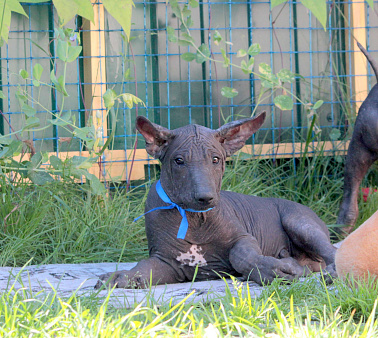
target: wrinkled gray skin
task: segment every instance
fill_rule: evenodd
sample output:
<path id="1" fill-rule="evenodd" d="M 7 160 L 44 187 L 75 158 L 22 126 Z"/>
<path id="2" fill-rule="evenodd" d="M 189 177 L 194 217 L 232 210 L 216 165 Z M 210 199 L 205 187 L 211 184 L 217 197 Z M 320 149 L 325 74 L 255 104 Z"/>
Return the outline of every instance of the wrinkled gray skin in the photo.
<path id="1" fill-rule="evenodd" d="M 270 282 L 277 276 L 290 280 L 306 274 L 310 270 L 319 270 L 320 262 L 327 266 L 327 270 L 335 276 L 334 263 L 335 249 L 330 242 L 327 227 L 309 208 L 287 200 L 249 196 L 228 191 L 221 191 L 221 184 L 224 171 L 226 158 L 241 148 L 247 139 L 261 127 L 265 118 L 265 112 L 256 117 L 229 123 L 217 130 L 213 130 L 197 125 L 190 125 L 171 131 L 152 123 L 143 117 L 137 117 L 136 127 L 146 140 L 146 148 L 148 153 L 161 161 L 161 185 L 172 201 L 186 209 L 205 210 L 212 207 L 212 210 L 201 213 L 187 212 L 189 228 L 184 240 L 176 238 L 182 217 L 176 209 L 154 211 L 145 215 L 145 219 L 150 258 L 139 262 L 136 267 L 128 271 L 119 271 L 102 275 L 96 287 L 100 288 L 107 280 L 110 286 L 115 286 L 120 288 L 148 286 L 151 280 L 151 285 L 192 281 L 198 264 L 197 281 L 215 279 L 228 274 L 255 281 L 260 284 Z M 149 192 L 145 208 L 146 212 L 156 207 L 166 205 L 157 194 L 154 183 Z M 310 266 L 302 267 L 307 262 Z"/>
<path id="2" fill-rule="evenodd" d="M 360 108 L 357 116 L 353 134 L 348 150 L 345 164 L 344 179 L 344 187 L 343 200 L 339 210 L 337 224 L 349 225 L 343 228 L 336 228 L 336 232 L 344 236 L 352 231 L 358 216 L 358 203 L 359 187 L 370 166 L 378 159 L 378 84 L 375 84 Z M 378 82 L 378 65 L 371 57 L 367 51 L 358 43 L 360 49 L 366 57 L 373 69 Z"/>

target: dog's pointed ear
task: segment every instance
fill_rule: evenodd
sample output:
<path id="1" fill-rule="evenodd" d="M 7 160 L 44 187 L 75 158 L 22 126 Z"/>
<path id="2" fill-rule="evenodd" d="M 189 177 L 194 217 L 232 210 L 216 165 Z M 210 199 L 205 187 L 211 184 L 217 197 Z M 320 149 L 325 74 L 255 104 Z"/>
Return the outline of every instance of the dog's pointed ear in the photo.
<path id="1" fill-rule="evenodd" d="M 144 138 L 146 142 L 146 149 L 148 154 L 157 159 L 161 157 L 163 151 L 168 144 L 174 137 L 173 133 L 170 130 L 158 125 L 151 122 L 146 118 L 142 116 L 138 116 L 136 120 L 136 126 L 137 130 L 141 133 Z"/>
<path id="2" fill-rule="evenodd" d="M 221 143 L 226 152 L 226 155 L 229 156 L 241 149 L 244 145 L 247 139 L 250 137 L 261 127 L 265 120 L 266 113 L 265 111 L 255 117 L 231 122 L 226 124 L 215 131 L 215 136 L 217 140 Z"/>

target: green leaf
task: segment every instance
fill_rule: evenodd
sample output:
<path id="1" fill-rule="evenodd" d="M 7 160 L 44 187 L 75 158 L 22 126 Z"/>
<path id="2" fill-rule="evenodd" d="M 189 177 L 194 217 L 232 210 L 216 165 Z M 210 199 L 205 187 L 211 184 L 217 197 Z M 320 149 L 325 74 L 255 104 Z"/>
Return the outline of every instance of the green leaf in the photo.
<path id="1" fill-rule="evenodd" d="M 241 65 L 242 71 L 246 74 L 248 74 L 252 73 L 253 68 L 254 64 L 254 57 L 250 57 L 252 58 L 249 58 L 248 63 L 244 60 L 242 60 Z"/>
<path id="2" fill-rule="evenodd" d="M 92 167 L 94 163 L 98 160 L 98 157 L 91 157 L 77 156 L 73 156 L 72 159 L 72 165 L 74 168 L 79 170 L 84 169 L 88 169 Z M 82 173 L 83 174 L 86 176 L 86 174 Z"/>
<path id="3" fill-rule="evenodd" d="M 62 93 L 62 89 L 63 90 L 60 85 L 60 84 L 56 78 L 55 74 L 54 73 L 54 69 L 53 69 L 50 74 L 50 78 L 56 89 L 58 91 Z"/>
<path id="4" fill-rule="evenodd" d="M 227 57 L 226 52 L 223 48 L 221 48 L 221 52 L 223 57 L 224 62 L 223 60 L 223 67 L 228 67 L 228 66 L 230 63 L 230 59 Z"/>
<path id="5" fill-rule="evenodd" d="M 58 15 L 62 25 L 66 24 L 76 15 L 78 10 L 78 6 L 76 2 L 72 0 L 53 0 L 53 3 L 58 13 Z"/>
<path id="6" fill-rule="evenodd" d="M 72 159 L 72 166 L 75 168 L 79 168 L 83 163 L 87 161 L 88 158 L 83 156 L 73 156 Z"/>
<path id="7" fill-rule="evenodd" d="M 84 175 L 89 182 L 90 182 L 90 186 L 93 193 L 97 195 L 101 195 L 105 193 L 106 191 L 104 184 L 94 175 L 87 172 L 85 172 Z"/>
<path id="8" fill-rule="evenodd" d="M 280 85 L 278 77 L 274 74 L 266 74 L 268 75 L 261 76 L 261 85 L 265 88 L 275 88 L 275 87 Z"/>
<path id="9" fill-rule="evenodd" d="M 168 40 L 170 42 L 178 42 L 178 39 L 175 34 L 175 31 L 173 27 L 167 26 L 167 30 Z"/>
<path id="10" fill-rule="evenodd" d="M 72 62 L 76 60 L 80 54 L 82 50 L 82 47 L 80 46 L 69 46 L 68 50 L 67 61 L 68 62 Z"/>
<path id="11" fill-rule="evenodd" d="M 374 8 L 374 0 L 366 0 L 369 5 L 373 10 Z"/>
<path id="12" fill-rule="evenodd" d="M 23 8 L 17 0 L 0 0 L 0 17 L 2 21 L 2 25 L 0 35 L 2 40 L 4 40 L 7 44 L 11 21 L 11 13 L 14 12 L 24 15 L 26 17 L 28 17 Z"/>
<path id="13" fill-rule="evenodd" d="M 176 17 L 181 18 L 181 10 L 177 0 L 172 0 L 168 1 L 170 2 L 172 12 L 174 13 Z"/>
<path id="14" fill-rule="evenodd" d="M 79 15 L 93 22 L 94 22 L 94 14 L 92 5 L 90 0 L 53 0 L 54 5 L 57 11 L 62 25 L 66 25 L 75 15 Z"/>
<path id="15" fill-rule="evenodd" d="M 131 71 L 131 69 L 129 68 L 127 68 L 124 75 L 124 79 L 127 81 L 130 81 L 135 80 L 133 79 L 135 78 L 130 75 Z"/>
<path id="16" fill-rule="evenodd" d="M 223 87 L 221 90 L 221 95 L 227 98 L 232 98 L 238 95 L 238 91 L 234 88 L 227 87 Z"/>
<path id="17" fill-rule="evenodd" d="M 129 93 L 123 93 L 121 96 L 124 102 L 125 102 L 129 109 L 131 109 L 133 106 L 133 104 L 142 104 L 145 106 L 144 102 L 140 99 L 134 95 Z"/>
<path id="18" fill-rule="evenodd" d="M 24 79 L 27 79 L 29 77 L 29 73 L 27 71 L 23 69 L 22 68 L 19 72 L 20 76 Z"/>
<path id="19" fill-rule="evenodd" d="M 59 116 L 57 118 L 49 120 L 53 125 L 61 126 L 65 126 L 69 124 L 70 124 L 71 112 L 71 110 L 64 112 Z"/>
<path id="20" fill-rule="evenodd" d="M 55 27 L 54 29 L 54 33 L 56 37 L 56 38 L 60 38 L 61 40 L 65 40 L 66 36 L 65 37 L 64 29 L 59 27 Z"/>
<path id="21" fill-rule="evenodd" d="M 67 97 L 68 96 L 69 96 L 65 88 L 65 80 L 63 75 L 62 75 L 58 78 L 58 82 L 61 90 L 60 91 L 63 95 Z"/>
<path id="22" fill-rule="evenodd" d="M 270 66 L 268 64 L 264 63 L 260 63 L 259 66 L 260 77 L 261 81 L 261 85 L 265 88 L 273 88 L 279 85 L 279 81 L 278 77 L 274 74 L 272 74 L 272 70 Z"/>
<path id="23" fill-rule="evenodd" d="M 51 155 L 49 160 L 51 165 L 52 165 L 55 170 L 59 170 L 63 169 L 63 164 L 62 160 L 58 157 L 54 155 Z"/>
<path id="24" fill-rule="evenodd" d="M 280 5 L 280 4 L 285 2 L 289 0 L 271 0 L 271 9 L 272 9 L 277 6 Z"/>
<path id="25" fill-rule="evenodd" d="M 250 56 L 254 56 L 258 55 L 261 51 L 261 47 L 259 43 L 256 43 L 252 44 L 249 48 L 247 52 Z"/>
<path id="26" fill-rule="evenodd" d="M 293 108 L 293 101 L 291 97 L 287 95 L 279 95 L 274 98 L 274 103 L 279 109 L 284 110 L 292 110 Z"/>
<path id="27" fill-rule="evenodd" d="M 341 135 L 341 134 L 340 130 L 336 128 L 333 128 L 329 135 L 330 139 L 333 141 L 335 141 L 339 139 Z"/>
<path id="28" fill-rule="evenodd" d="M 268 64 L 264 63 L 260 63 L 259 66 L 259 70 L 260 74 L 264 75 L 268 75 L 272 74 L 272 70 L 270 66 Z"/>
<path id="29" fill-rule="evenodd" d="M 132 97 L 134 103 L 137 104 L 141 104 L 145 106 L 144 102 L 139 98 L 136 96 L 132 94 L 130 94 Z"/>
<path id="30" fill-rule="evenodd" d="M 26 2 L 31 3 L 39 3 L 46 2 L 46 0 L 29 0 Z"/>
<path id="31" fill-rule="evenodd" d="M 239 49 L 237 52 L 236 58 L 237 56 L 238 58 L 246 56 L 247 54 L 246 50 L 242 49 Z"/>
<path id="32" fill-rule="evenodd" d="M 79 138 L 84 141 L 89 141 L 93 140 L 95 132 L 94 128 L 92 125 L 91 127 L 87 127 L 77 128 L 73 131 L 73 135 Z"/>
<path id="33" fill-rule="evenodd" d="M 120 24 L 123 29 L 128 40 L 130 40 L 131 22 L 132 12 L 132 8 L 134 4 L 132 0 L 101 0 L 105 8 L 114 19 Z"/>
<path id="34" fill-rule="evenodd" d="M 193 28 L 194 23 L 191 16 L 190 15 L 187 19 L 186 23 L 187 27 L 191 28 L 192 26 Z"/>
<path id="35" fill-rule="evenodd" d="M 129 109 L 132 109 L 133 107 L 134 102 L 131 94 L 127 93 L 123 93 L 121 96 L 123 100 L 126 104 Z"/>
<path id="36" fill-rule="evenodd" d="M 12 138 L 11 138 L 8 136 L 3 136 L 1 133 L 0 136 L 0 144 L 8 145 L 12 142 Z"/>
<path id="37" fill-rule="evenodd" d="M 327 7 L 326 0 L 301 0 L 302 4 L 310 10 L 313 14 L 319 21 L 325 30 L 326 30 L 327 20 Z"/>
<path id="38" fill-rule="evenodd" d="M 168 35 L 174 35 L 175 33 L 175 29 L 173 27 L 169 26 L 167 26 L 166 29 Z"/>
<path id="39" fill-rule="evenodd" d="M 180 46 L 193 46 L 195 43 L 194 39 L 188 34 L 186 33 L 182 33 L 177 41 Z"/>
<path id="40" fill-rule="evenodd" d="M 28 101 L 28 100 L 26 96 L 19 90 L 17 90 L 15 94 L 15 95 L 18 100 L 21 107 L 24 106 L 22 105 Z"/>
<path id="41" fill-rule="evenodd" d="M 314 105 L 312 108 L 314 110 L 315 110 L 321 107 L 324 102 L 323 100 L 318 100 Z"/>
<path id="42" fill-rule="evenodd" d="M 253 68 L 254 62 L 255 61 L 254 57 L 250 57 L 247 64 L 248 68 L 251 69 Z"/>
<path id="43" fill-rule="evenodd" d="M 241 63 L 241 68 L 244 73 L 247 74 L 247 75 L 252 73 L 252 71 L 248 69 L 248 68 L 247 64 L 245 60 L 242 60 Z"/>
<path id="44" fill-rule="evenodd" d="M 78 15 L 87 19 L 91 21 L 92 22 L 94 22 L 94 14 L 93 7 L 91 1 L 92 0 L 75 0 L 79 5 L 77 12 Z"/>
<path id="45" fill-rule="evenodd" d="M 198 1 L 194 0 L 189 0 L 189 3 L 190 7 L 195 8 L 197 8 L 199 5 Z"/>
<path id="46" fill-rule="evenodd" d="M 28 178 L 35 184 L 39 185 L 43 185 L 47 183 L 54 182 L 54 180 L 52 176 L 48 173 L 45 171 L 40 171 L 30 170 L 27 175 Z"/>
<path id="47" fill-rule="evenodd" d="M 43 67 L 38 63 L 34 65 L 33 70 L 33 77 L 38 81 L 38 85 L 39 85 L 39 81 L 41 77 L 43 71 Z"/>
<path id="48" fill-rule="evenodd" d="M 25 125 L 23 129 L 24 130 L 31 129 L 39 126 L 40 125 L 40 121 L 39 118 L 33 116 L 28 118 L 25 121 Z"/>
<path id="49" fill-rule="evenodd" d="M 277 73 L 277 77 L 283 82 L 290 83 L 294 82 L 295 78 L 295 75 L 290 70 L 286 69 L 282 69 Z"/>
<path id="50" fill-rule="evenodd" d="M 196 62 L 198 63 L 202 63 L 206 61 L 210 56 L 210 52 L 208 46 L 205 44 L 201 44 L 201 45 L 198 49 L 197 53 L 196 54 Z"/>
<path id="51" fill-rule="evenodd" d="M 183 54 L 182 53 L 181 58 L 185 61 L 190 62 L 194 60 L 195 58 L 196 60 L 196 54 L 188 52 Z"/>
<path id="52" fill-rule="evenodd" d="M 19 153 L 22 148 L 23 145 L 22 141 L 16 140 L 12 140 L 9 144 L 9 145 L 3 148 L 0 152 L 0 158 L 14 157 L 14 154 Z"/>
<path id="53" fill-rule="evenodd" d="M 0 99 L 6 99 L 6 97 L 3 92 L 4 91 L 0 90 Z"/>
<path id="54" fill-rule="evenodd" d="M 36 110 L 32 107 L 25 103 L 22 106 L 21 110 L 24 112 L 27 117 L 31 117 L 35 115 L 36 114 Z"/>
<path id="55" fill-rule="evenodd" d="M 191 13 L 191 10 L 189 10 L 187 5 L 186 4 L 183 6 L 182 15 L 183 19 L 187 19 L 185 18 L 190 17 Z"/>
<path id="56" fill-rule="evenodd" d="M 30 160 L 33 169 L 36 169 L 40 167 L 42 163 L 42 156 L 41 152 L 37 152 L 39 153 L 34 154 L 31 159 L 31 162 Z"/>
<path id="57" fill-rule="evenodd" d="M 23 8 L 19 2 L 20 1 L 14 0 L 7 0 L 6 2 L 6 6 L 8 6 L 11 11 L 14 12 L 24 15 L 25 17 L 29 17 L 28 16 L 25 12 Z M 0 3 L 1 3 L 5 2 L 2 0 Z"/>
<path id="58" fill-rule="evenodd" d="M 64 79 L 63 75 L 56 79 L 56 77 L 54 73 L 54 69 L 53 69 L 50 74 L 50 78 L 56 89 L 58 91 L 64 95 L 64 96 L 68 96 L 68 93 L 66 92 Z"/>
<path id="59" fill-rule="evenodd" d="M 92 161 L 94 160 L 91 158 L 86 158 L 85 160 L 75 167 L 78 169 L 87 169 L 91 168 L 96 161 Z"/>
<path id="60" fill-rule="evenodd" d="M 108 89 L 103 96 L 104 103 L 106 108 L 109 109 L 113 107 L 117 96 L 116 92 L 112 89 Z"/>
<path id="61" fill-rule="evenodd" d="M 67 60 L 68 53 L 68 49 L 69 45 L 67 41 L 59 39 L 58 38 L 57 47 L 57 54 L 58 58 L 64 62 L 68 61 Z"/>
<path id="62" fill-rule="evenodd" d="M 49 157 L 48 152 L 44 151 L 42 153 L 41 151 L 42 157 L 42 163 L 44 163 L 48 161 Z"/>

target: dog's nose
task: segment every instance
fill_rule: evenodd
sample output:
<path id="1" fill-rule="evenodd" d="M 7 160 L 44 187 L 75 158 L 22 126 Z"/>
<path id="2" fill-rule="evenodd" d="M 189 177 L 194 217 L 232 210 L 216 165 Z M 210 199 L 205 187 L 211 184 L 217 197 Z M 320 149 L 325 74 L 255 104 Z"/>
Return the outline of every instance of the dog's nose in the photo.
<path id="1" fill-rule="evenodd" d="M 212 193 L 210 192 L 199 192 L 201 193 L 196 193 L 195 196 L 196 201 L 202 204 L 207 205 L 211 203 L 214 199 L 214 197 Z"/>

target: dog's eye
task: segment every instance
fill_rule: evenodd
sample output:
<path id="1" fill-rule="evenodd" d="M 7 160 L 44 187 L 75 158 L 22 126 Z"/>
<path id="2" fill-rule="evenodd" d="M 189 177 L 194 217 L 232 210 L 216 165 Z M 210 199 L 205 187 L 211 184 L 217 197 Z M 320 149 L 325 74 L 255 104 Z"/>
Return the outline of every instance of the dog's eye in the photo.
<path id="1" fill-rule="evenodd" d="M 183 165 L 184 163 L 184 159 L 180 157 L 176 158 L 174 160 L 177 165 Z"/>
<path id="2" fill-rule="evenodd" d="M 213 164 L 218 164 L 220 162 L 220 158 L 216 156 L 215 155 L 212 159 Z"/>

